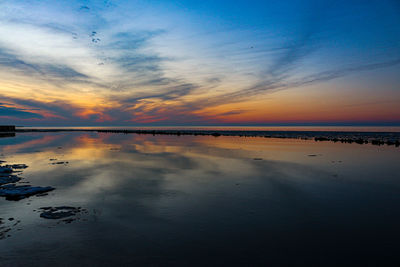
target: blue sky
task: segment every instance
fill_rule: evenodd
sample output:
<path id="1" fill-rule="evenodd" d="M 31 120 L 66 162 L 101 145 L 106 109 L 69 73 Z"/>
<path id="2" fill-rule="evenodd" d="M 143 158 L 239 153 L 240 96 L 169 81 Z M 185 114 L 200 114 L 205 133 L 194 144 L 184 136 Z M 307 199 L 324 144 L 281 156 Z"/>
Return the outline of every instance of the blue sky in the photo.
<path id="1" fill-rule="evenodd" d="M 255 124 L 347 123 L 400 124 L 400 113 L 396 106 L 400 100 L 400 5 L 398 1 L 292 1 L 44 1 L 0 1 L 0 121 L 28 125 L 119 125 L 156 124 L 160 125 Z"/>

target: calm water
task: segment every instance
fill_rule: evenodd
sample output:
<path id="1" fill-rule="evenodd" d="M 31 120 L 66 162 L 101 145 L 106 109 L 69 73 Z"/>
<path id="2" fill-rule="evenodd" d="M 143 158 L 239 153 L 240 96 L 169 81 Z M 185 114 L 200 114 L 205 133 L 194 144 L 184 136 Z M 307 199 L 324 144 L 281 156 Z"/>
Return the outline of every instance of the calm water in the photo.
<path id="1" fill-rule="evenodd" d="M 52 264 L 64 266 L 82 266 L 149 265 L 153 266 L 178 265 L 302 265 L 316 264 L 323 265 L 400 265 L 399 245 L 400 235 L 400 185 L 399 162 L 400 149 L 394 147 L 307 141 L 308 140 L 196 136 L 166 136 L 61 132 L 57 133 L 22 133 L 13 138 L 0 138 L 0 159 L 12 163 L 24 163 L 30 166 L 21 175 L 32 185 L 56 187 L 49 195 L 14 201 L 0 200 L 0 218 L 20 220 L 19 224 L 11 227 L 10 236 L 0 240 L 0 266 L 44 266 Z M 40 218 L 38 210 L 41 206 L 81 206 L 89 211 L 70 223 Z M 52 166 L 50 159 L 69 162 Z"/>

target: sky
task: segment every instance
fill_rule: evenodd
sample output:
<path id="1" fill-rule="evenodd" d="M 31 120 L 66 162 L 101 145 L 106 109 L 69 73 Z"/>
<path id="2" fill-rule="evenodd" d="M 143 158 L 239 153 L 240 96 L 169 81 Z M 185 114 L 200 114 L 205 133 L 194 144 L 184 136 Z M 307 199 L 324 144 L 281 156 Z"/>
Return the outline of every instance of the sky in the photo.
<path id="1" fill-rule="evenodd" d="M 0 0 L 0 124 L 9 124 L 31 126 L 104 126 L 249 125 L 400 125 L 400 4 L 399 0 L 361 1 L 288 0 L 252 1 L 154 1 L 68 1 Z"/>

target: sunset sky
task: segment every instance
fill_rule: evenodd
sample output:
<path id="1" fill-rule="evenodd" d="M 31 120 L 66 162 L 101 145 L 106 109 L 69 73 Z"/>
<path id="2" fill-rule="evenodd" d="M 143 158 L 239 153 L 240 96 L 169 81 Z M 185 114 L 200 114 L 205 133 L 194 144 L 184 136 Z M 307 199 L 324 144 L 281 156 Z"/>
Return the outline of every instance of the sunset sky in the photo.
<path id="1" fill-rule="evenodd" d="M 0 124 L 43 126 L 212 125 L 400 125 L 400 2 L 396 0 L 302 1 L 298 0 L 244 1 L 173 1 L 36 1 L 0 0 Z"/>

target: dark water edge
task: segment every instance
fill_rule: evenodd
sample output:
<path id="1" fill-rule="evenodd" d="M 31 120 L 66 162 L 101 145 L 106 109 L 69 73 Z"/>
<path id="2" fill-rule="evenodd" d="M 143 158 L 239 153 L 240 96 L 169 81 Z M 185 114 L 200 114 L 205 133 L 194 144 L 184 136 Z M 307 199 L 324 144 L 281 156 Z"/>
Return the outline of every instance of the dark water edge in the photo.
<path id="1" fill-rule="evenodd" d="M 259 130 L 255 131 L 243 130 L 189 130 L 182 129 L 172 130 L 168 129 L 166 130 L 158 129 L 152 130 L 130 129 L 105 129 L 73 128 L 49 129 L 21 128 L 14 131 L 19 133 L 36 132 L 86 132 L 109 133 L 138 134 L 163 135 L 174 135 L 179 136 L 183 135 L 204 136 L 212 136 L 216 137 L 223 136 L 250 137 L 279 138 L 285 138 L 311 140 L 312 139 L 316 141 L 327 141 L 345 143 L 369 144 L 376 145 L 386 145 L 400 147 L 400 132 L 376 132 L 342 131 L 263 131 Z"/>

